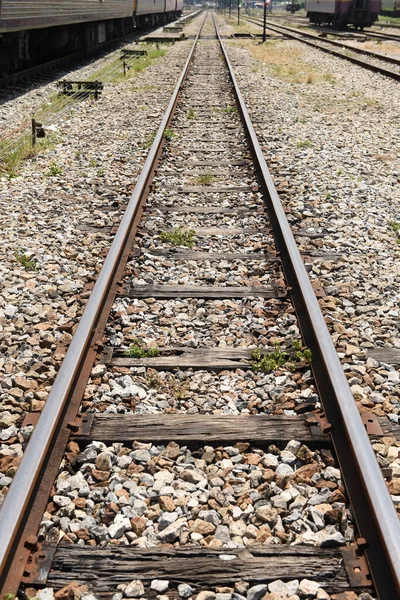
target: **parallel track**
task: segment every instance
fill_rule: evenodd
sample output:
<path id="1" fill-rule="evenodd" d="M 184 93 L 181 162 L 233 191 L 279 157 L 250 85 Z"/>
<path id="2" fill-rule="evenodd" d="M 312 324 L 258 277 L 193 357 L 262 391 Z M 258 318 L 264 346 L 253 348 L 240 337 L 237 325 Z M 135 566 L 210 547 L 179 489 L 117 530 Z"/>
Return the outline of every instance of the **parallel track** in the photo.
<path id="1" fill-rule="evenodd" d="M 400 598 L 400 528 L 398 519 L 352 396 L 257 139 L 222 40 L 207 33 L 196 38 L 101 271 L 47 401 L 0 512 L 0 596 L 17 592 L 20 585 L 49 585 L 57 588 L 74 579 L 90 584 L 103 598 L 111 597 L 110 585 L 133 579 L 165 579 L 195 583 L 199 589 L 247 578 L 254 582 L 306 577 L 318 580 L 332 593 L 354 589 L 370 589 L 372 582 L 363 570 L 366 556 L 380 600 Z M 38 544 L 37 533 L 70 434 L 82 447 L 94 439 L 112 442 L 145 441 L 159 443 L 165 440 L 200 447 L 206 444 L 225 444 L 240 440 L 264 447 L 274 441 L 282 444 L 296 437 L 301 441 L 334 448 L 357 522 L 359 539 L 351 559 L 345 557 L 346 575 L 340 550 L 295 546 L 253 546 L 245 552 L 233 548 L 176 547 L 141 549 L 133 547 Z M 81 422 L 76 418 L 92 368 L 101 354 L 110 365 L 167 369 L 205 368 L 212 371 L 250 368 L 247 344 L 225 348 L 181 346 L 161 348 L 161 356 L 133 358 L 104 347 L 106 329 L 118 325 L 118 309 L 113 308 L 116 298 L 128 305 L 136 306 L 139 298 L 200 298 L 210 305 L 215 300 L 233 299 L 250 307 L 257 296 L 266 312 L 292 310 L 286 306 L 289 296 L 295 310 L 303 341 L 311 350 L 313 379 L 326 415 L 308 415 L 310 422 L 323 428 L 309 431 L 301 419 L 263 415 L 231 417 L 226 425 L 225 416 L 169 414 L 83 415 Z M 269 285 L 197 285 L 203 276 L 202 261 L 260 263 L 257 278 L 269 276 Z M 166 285 L 164 279 L 151 286 L 138 282 L 125 288 L 133 272 L 139 271 L 151 254 L 184 264 L 188 259 L 198 264 L 191 272 L 189 285 Z M 215 227 L 196 227 L 196 236 L 205 238 L 197 252 L 162 249 L 152 219 L 163 229 L 183 216 L 190 222 L 215 218 Z M 235 255 L 224 250 L 227 236 L 241 236 Z M 254 254 L 253 243 L 259 229 L 266 239 L 262 246 L 264 254 Z M 237 223 L 234 228 L 221 228 L 218 221 L 226 215 Z M 218 236 L 221 251 L 213 252 L 211 236 Z M 254 219 L 250 231 L 241 225 L 241 218 Z M 197 173 L 203 185 L 194 186 L 189 183 Z M 147 326 L 137 321 L 133 331 Z M 197 118 L 187 121 L 188 110 Z M 168 336 L 174 339 L 173 321 Z M 171 127 L 178 137 L 170 136 Z"/>
<path id="2" fill-rule="evenodd" d="M 364 50 L 350 46 L 334 40 L 322 39 L 313 34 L 281 25 L 271 25 L 269 21 L 267 25 L 269 30 L 285 35 L 290 38 L 299 41 L 336 57 L 344 59 L 373 72 L 379 73 L 400 82 L 400 60 L 373 52 L 368 50 Z M 366 61 L 348 53 L 360 54 L 375 60 L 389 63 L 396 66 L 399 70 L 398 71 L 390 70 L 380 65 Z M 262 21 L 249 17 L 245 17 L 246 20 L 261 27 L 263 26 Z M 333 49 L 331 46 L 340 48 L 346 52 Z"/>
<path id="3" fill-rule="evenodd" d="M 286 22 L 291 21 L 300 23 L 311 28 L 315 31 L 324 31 L 328 33 L 335 34 L 343 34 L 343 30 L 337 30 L 333 27 L 321 26 L 311 24 L 309 20 L 305 17 L 289 17 L 277 15 L 270 15 L 270 18 L 280 19 L 286 21 Z M 374 38 L 379 40 L 400 41 L 400 35 L 396 35 L 396 34 L 379 32 L 370 28 L 367 28 L 360 33 L 360 37 Z M 346 31 L 353 33 L 359 33 L 354 28 L 350 28 Z"/>

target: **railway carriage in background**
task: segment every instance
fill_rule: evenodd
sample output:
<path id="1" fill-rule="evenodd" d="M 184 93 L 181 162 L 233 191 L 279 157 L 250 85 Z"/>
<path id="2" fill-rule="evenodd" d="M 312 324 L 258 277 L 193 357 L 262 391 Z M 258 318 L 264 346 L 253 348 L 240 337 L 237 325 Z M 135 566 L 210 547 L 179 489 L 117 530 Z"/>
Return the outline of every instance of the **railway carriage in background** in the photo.
<path id="1" fill-rule="evenodd" d="M 183 8 L 183 0 L 0 0 L 0 76 L 4 76 L 11 70 L 20 68 L 23 64 L 50 53 L 57 56 L 61 52 L 89 49 L 99 44 L 124 34 L 132 32 L 137 28 L 143 28 L 165 23 L 180 16 Z"/>
<path id="2" fill-rule="evenodd" d="M 400 0 L 381 0 L 381 14 L 388 16 L 395 17 L 400 17 Z"/>
<path id="3" fill-rule="evenodd" d="M 330 24 L 336 27 L 342 27 L 350 24 L 360 28 L 371 26 L 373 22 L 377 20 L 380 9 L 380 0 L 306 0 L 305 7 L 307 14 L 311 22 L 317 24 Z"/>

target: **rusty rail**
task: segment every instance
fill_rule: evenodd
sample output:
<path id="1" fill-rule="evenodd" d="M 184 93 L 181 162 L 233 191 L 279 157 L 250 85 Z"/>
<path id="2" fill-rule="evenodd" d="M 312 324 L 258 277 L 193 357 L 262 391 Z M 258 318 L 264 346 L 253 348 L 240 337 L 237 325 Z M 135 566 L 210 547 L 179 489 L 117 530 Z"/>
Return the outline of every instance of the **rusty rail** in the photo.
<path id="1" fill-rule="evenodd" d="M 370 567 L 374 583 L 380 600 L 393 600 L 400 597 L 400 523 L 364 426 L 355 403 L 297 246 L 266 163 L 221 36 L 217 33 L 234 88 L 238 104 L 268 209 L 277 248 L 280 253 L 286 280 L 291 289 L 291 296 L 305 343 L 312 350 L 313 356 L 312 366 L 315 380 L 327 420 L 326 425 L 331 435 L 357 523 L 360 536 L 355 557 L 355 570 L 358 570 L 357 558 L 365 551 Z"/>
<path id="2" fill-rule="evenodd" d="M 31 551 L 37 547 L 36 533 L 49 496 L 54 479 L 50 473 L 57 469 L 79 406 L 80 400 L 99 347 L 104 329 L 130 249 L 143 206 L 164 142 L 164 132 L 172 118 L 205 18 L 200 27 L 146 160 L 132 195 L 76 331 L 31 438 L 0 512 L 0 598 L 9 593 L 16 594 Z"/>
<path id="3" fill-rule="evenodd" d="M 337 41 L 318 37 L 310 33 L 293 29 L 284 25 L 272 24 L 268 22 L 266 27 L 277 33 L 280 33 L 290 38 L 332 55 L 349 61 L 370 71 L 384 75 L 395 80 L 400 81 L 400 73 L 395 72 L 375 64 L 367 62 L 363 60 L 331 48 L 326 48 L 320 44 L 325 43 L 356 53 L 360 54 L 398 66 L 400 65 L 400 60 L 395 58 L 379 54 L 375 52 L 350 46 Z M 257 19 L 245 17 L 248 22 L 253 23 L 261 27 L 262 23 Z"/>
<path id="4" fill-rule="evenodd" d="M 200 32 L 200 28 L 154 141 L 125 213 L 71 344 L 0 513 L 0 598 L 8 593 L 16 593 L 30 552 L 37 545 L 36 532 L 53 483 L 52 475 L 56 472 L 78 409 L 80 400 L 102 337 L 107 317 L 118 289 L 117 285 L 129 255 L 129 251 L 164 141 L 163 134 L 173 115 L 182 84 L 185 79 Z M 313 352 L 313 369 L 316 383 L 322 399 L 327 420 L 357 521 L 360 533 L 365 539 L 358 547 L 361 554 L 364 545 L 380 600 L 393 600 L 400 597 L 400 527 L 398 519 L 352 396 L 307 274 L 266 164 L 226 51 L 219 36 L 220 43 L 229 71 L 264 195 L 287 280 L 304 339 Z"/>

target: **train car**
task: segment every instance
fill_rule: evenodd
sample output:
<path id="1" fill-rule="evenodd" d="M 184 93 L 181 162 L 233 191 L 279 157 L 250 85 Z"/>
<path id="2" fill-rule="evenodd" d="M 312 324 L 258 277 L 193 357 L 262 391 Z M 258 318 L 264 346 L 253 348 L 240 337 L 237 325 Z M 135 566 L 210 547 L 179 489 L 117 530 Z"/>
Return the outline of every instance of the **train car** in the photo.
<path id="1" fill-rule="evenodd" d="M 307 15 L 312 23 L 323 25 L 332 25 L 336 27 L 343 27 L 347 25 L 353 25 L 357 28 L 364 29 L 362 28 L 370 26 L 377 20 L 380 9 L 380 0 L 306 0 L 305 7 Z"/>
<path id="2" fill-rule="evenodd" d="M 388 16 L 395 17 L 400 17 L 400 0 L 381 0 L 381 14 Z"/>
<path id="3" fill-rule="evenodd" d="M 11 71 L 19 69 L 24 64 L 49 54 L 56 56 L 62 53 L 92 48 L 106 41 L 134 31 L 136 28 L 149 27 L 172 20 L 180 15 L 183 7 L 183 0 L 134 0 L 0 0 L 0 77 Z"/>
<path id="4" fill-rule="evenodd" d="M 286 4 L 285 10 L 290 13 L 293 14 L 299 11 L 300 11 L 301 7 L 302 6 L 294 1 Z"/>

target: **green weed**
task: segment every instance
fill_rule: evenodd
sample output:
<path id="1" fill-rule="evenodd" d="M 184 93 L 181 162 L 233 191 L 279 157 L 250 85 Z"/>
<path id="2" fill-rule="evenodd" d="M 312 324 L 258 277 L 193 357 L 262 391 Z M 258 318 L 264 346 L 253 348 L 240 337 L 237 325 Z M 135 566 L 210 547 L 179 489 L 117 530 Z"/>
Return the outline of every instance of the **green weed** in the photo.
<path id="1" fill-rule="evenodd" d="M 36 263 L 32 260 L 23 252 L 15 251 L 14 256 L 17 262 L 21 265 L 28 271 L 35 271 L 36 269 Z"/>
<path id="2" fill-rule="evenodd" d="M 156 136 L 156 132 L 153 132 L 147 139 L 143 144 L 143 148 L 145 149 L 149 149 L 152 145 Z"/>
<path id="3" fill-rule="evenodd" d="M 159 350 L 157 347 L 149 348 L 143 348 L 143 341 L 136 337 L 129 349 L 124 352 L 124 355 L 131 358 L 146 358 L 157 357 L 159 354 Z"/>
<path id="4" fill-rule="evenodd" d="M 221 110 L 221 112 L 228 114 L 236 113 L 237 112 L 237 108 L 235 106 L 231 105 L 227 105 L 226 107 Z"/>
<path id="5" fill-rule="evenodd" d="M 197 117 L 196 113 L 193 108 L 190 108 L 187 114 L 187 118 L 190 119 L 195 119 Z"/>
<path id="6" fill-rule="evenodd" d="M 388 221 L 388 224 L 394 232 L 396 232 L 400 231 L 400 223 L 395 221 Z"/>
<path id="7" fill-rule="evenodd" d="M 62 174 L 63 171 L 62 168 L 54 161 L 50 163 L 49 170 L 47 174 L 49 176 L 56 176 Z"/>
<path id="8" fill-rule="evenodd" d="M 303 148 L 312 147 L 312 143 L 309 139 L 297 142 L 297 147 L 299 148 Z"/>
<path id="9" fill-rule="evenodd" d="M 211 185 L 211 184 L 214 179 L 214 175 L 211 173 L 207 172 L 198 176 L 196 179 L 196 183 L 199 185 L 204 185 L 206 186 Z"/>
<path id="10" fill-rule="evenodd" d="M 164 132 L 163 136 L 165 140 L 170 141 L 175 137 L 176 137 L 177 134 L 170 129 L 168 128 L 167 127 L 164 131 Z"/>
<path id="11" fill-rule="evenodd" d="M 312 359 L 312 353 L 310 349 L 304 348 L 299 340 L 293 340 L 291 349 L 285 350 L 281 350 L 279 345 L 275 345 L 274 350 L 268 354 L 262 355 L 260 349 L 257 349 L 252 352 L 251 359 L 252 357 L 251 366 L 252 370 L 256 373 L 260 372 L 267 373 L 271 373 L 279 367 L 284 366 L 291 371 L 295 370 L 295 363 L 304 362 L 310 363 Z"/>
<path id="12" fill-rule="evenodd" d="M 172 232 L 166 232 L 164 231 L 160 233 L 160 239 L 164 242 L 170 243 L 174 246 L 186 246 L 192 248 L 195 244 L 195 230 L 191 229 L 186 229 L 180 226 L 181 227 L 174 228 Z"/>

